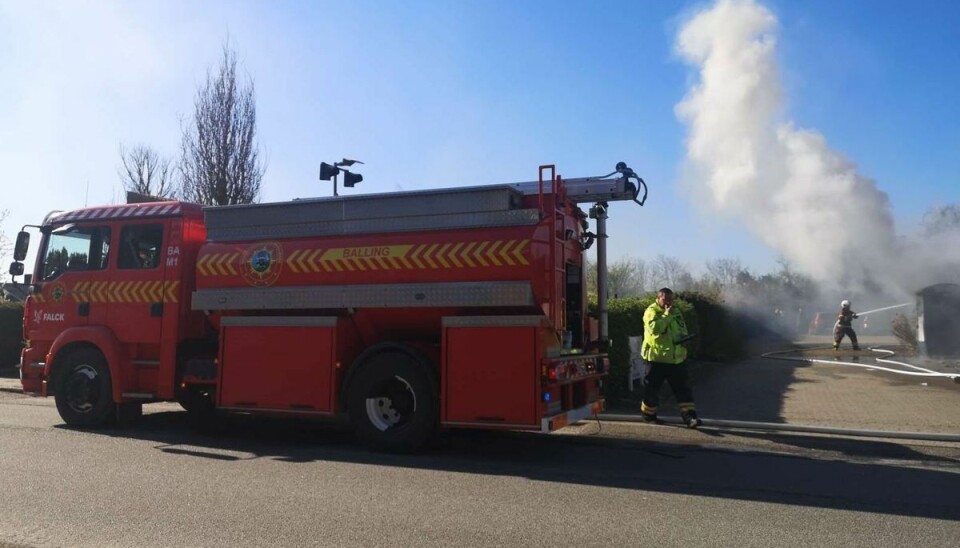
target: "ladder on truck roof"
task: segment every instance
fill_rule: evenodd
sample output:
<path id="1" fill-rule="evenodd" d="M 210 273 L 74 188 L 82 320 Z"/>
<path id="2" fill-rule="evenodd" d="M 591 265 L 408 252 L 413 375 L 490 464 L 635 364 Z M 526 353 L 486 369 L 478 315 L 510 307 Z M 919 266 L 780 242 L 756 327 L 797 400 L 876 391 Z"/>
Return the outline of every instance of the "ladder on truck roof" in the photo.
<path id="1" fill-rule="evenodd" d="M 544 196 L 553 194 L 554 180 L 495 185 L 295 200 L 286 202 L 210 207 L 204 209 L 208 241 L 238 241 L 280 238 L 308 237 L 385 232 L 401 232 L 531 225 L 539 223 L 544 209 Z M 642 180 L 623 164 L 621 168 L 607 176 L 565 180 L 562 184 L 568 199 L 576 203 L 636 200 Z M 523 195 L 540 195 L 539 208 L 523 208 Z"/>

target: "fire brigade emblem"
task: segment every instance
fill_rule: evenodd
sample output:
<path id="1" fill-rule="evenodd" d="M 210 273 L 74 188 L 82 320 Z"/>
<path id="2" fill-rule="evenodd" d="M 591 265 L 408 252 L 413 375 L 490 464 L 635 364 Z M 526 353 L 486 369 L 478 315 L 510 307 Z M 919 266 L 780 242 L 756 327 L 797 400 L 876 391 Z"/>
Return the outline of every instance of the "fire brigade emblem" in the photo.
<path id="1" fill-rule="evenodd" d="M 61 302 L 66 292 L 64 286 L 58 283 L 53 286 L 51 290 L 51 296 L 53 300 L 57 303 Z"/>
<path id="2" fill-rule="evenodd" d="M 264 287 L 269 286 L 276 282 L 280 274 L 282 262 L 282 247 L 277 243 L 269 242 L 256 244 L 246 249 L 243 254 L 241 273 L 245 281 L 252 286 Z"/>

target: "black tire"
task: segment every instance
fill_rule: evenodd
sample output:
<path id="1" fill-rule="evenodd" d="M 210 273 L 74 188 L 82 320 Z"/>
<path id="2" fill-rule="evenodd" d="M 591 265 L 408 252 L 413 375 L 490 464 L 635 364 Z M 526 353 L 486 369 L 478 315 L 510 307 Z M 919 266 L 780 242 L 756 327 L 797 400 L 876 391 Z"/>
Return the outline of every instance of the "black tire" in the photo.
<path id="1" fill-rule="evenodd" d="M 105 360 L 98 350 L 91 349 L 81 349 L 67 356 L 57 375 L 57 384 L 55 392 L 55 401 L 58 412 L 67 425 L 82 428 L 93 428 L 108 425 L 114 417 L 115 406 L 112 395 L 112 382 L 109 369 Z"/>
<path id="2" fill-rule="evenodd" d="M 358 369 L 348 388 L 347 399 L 347 409 L 357 437 L 366 446 L 376 450 L 394 452 L 413 452 L 421 447 L 436 434 L 439 412 L 438 388 L 431 366 L 423 359 L 399 350 L 390 350 L 373 355 L 357 365 Z"/>

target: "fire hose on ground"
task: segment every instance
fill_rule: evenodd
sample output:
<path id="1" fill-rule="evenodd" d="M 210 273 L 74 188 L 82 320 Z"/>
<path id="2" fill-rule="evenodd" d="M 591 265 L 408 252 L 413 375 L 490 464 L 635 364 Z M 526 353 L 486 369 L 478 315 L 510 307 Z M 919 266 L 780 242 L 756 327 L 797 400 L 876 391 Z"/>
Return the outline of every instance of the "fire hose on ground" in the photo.
<path id="1" fill-rule="evenodd" d="M 852 429 L 844 428 L 745 421 L 704 419 L 703 427 L 729 428 L 764 431 L 776 431 L 862 437 L 900 439 L 947 442 L 960 442 L 960 435 L 923 432 L 907 432 Z M 928 377 L 943 377 L 951 379 L 955 382 L 960 382 L 960 375 L 938 372 L 903 362 L 881 358 L 874 358 L 877 362 L 906 367 L 915 371 L 906 371 L 873 365 L 854 362 L 785 355 L 798 352 L 799 348 L 790 350 L 768 352 L 760 355 L 767 359 L 838 365 L 846 365 L 913 376 Z M 616 422 L 642 422 L 642 417 L 632 414 L 605 414 L 598 415 L 600 419 Z M 661 417 L 665 422 L 679 425 L 683 424 L 678 417 Z M 871 347 L 871 351 L 893 356 L 895 352 L 891 350 Z"/>

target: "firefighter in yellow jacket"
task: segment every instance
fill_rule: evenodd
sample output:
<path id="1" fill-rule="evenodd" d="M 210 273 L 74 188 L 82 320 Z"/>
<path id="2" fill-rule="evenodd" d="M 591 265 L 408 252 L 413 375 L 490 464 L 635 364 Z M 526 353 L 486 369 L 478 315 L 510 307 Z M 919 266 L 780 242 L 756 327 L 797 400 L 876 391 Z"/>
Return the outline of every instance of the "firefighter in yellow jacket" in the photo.
<path id="1" fill-rule="evenodd" d="M 696 428 L 702 424 L 697 415 L 692 392 L 689 386 L 686 360 L 688 351 L 681 343 L 689 338 L 687 328 L 680 311 L 673 306 L 673 291 L 668 288 L 663 288 L 658 291 L 656 301 L 647 308 L 643 316 L 644 336 L 641 352 L 645 367 L 643 380 L 644 392 L 641 407 L 643 421 L 662 424 L 657 415 L 660 389 L 664 381 L 668 382 L 675 396 L 684 424 L 691 428 Z"/>

